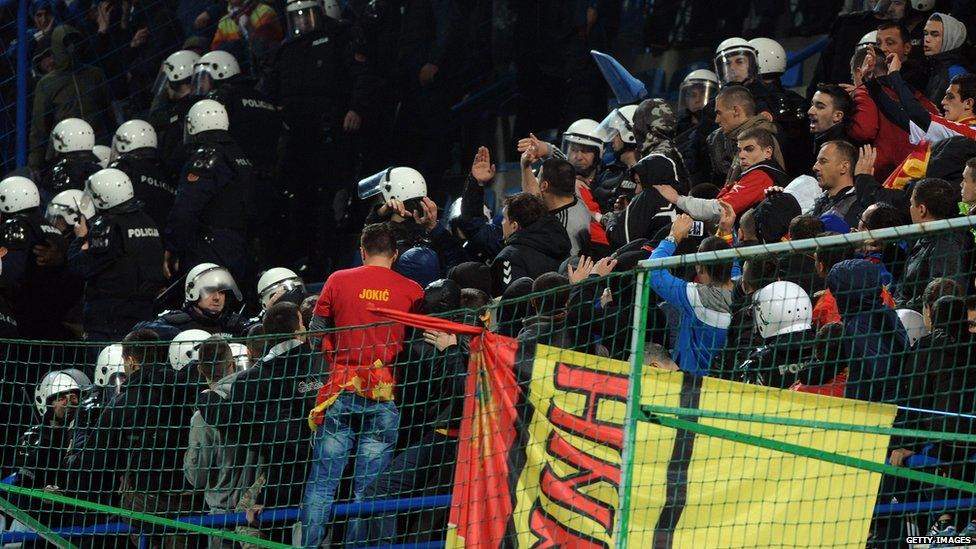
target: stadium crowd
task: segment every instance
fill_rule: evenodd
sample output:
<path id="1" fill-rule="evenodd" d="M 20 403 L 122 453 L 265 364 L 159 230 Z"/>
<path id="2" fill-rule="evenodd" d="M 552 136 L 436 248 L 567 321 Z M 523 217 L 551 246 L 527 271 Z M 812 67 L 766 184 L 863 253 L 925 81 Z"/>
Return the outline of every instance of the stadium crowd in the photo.
<path id="1" fill-rule="evenodd" d="M 588 51 L 610 48 L 619 25 L 620 1 L 473 3 L 433 0 L 378 2 L 211 0 L 70 2 L 34 0 L 29 167 L 0 181 L 0 333 L 3 339 L 3 474 L 16 473 L 19 485 L 160 515 L 247 513 L 239 532 L 311 548 L 343 537 L 350 548 L 443 538 L 447 515 L 383 513 L 332 521 L 333 503 L 451 493 L 465 393 L 469 337 L 381 322 L 371 307 L 437 315 L 533 343 L 759 385 L 900 405 L 897 428 L 972 433 L 975 407 L 976 231 L 962 229 L 818 248 L 814 254 L 766 255 L 651 270 L 646 355 L 630 357 L 638 262 L 968 217 L 976 207 L 976 59 L 972 42 L 973 10 L 964 2 L 886 0 L 834 18 L 807 97 L 781 86 L 787 52 L 772 38 L 727 37 L 716 47 L 711 69 L 694 70 L 682 81 L 676 103 L 653 97 L 607 110 L 607 84 Z M 443 176 L 452 161 L 450 136 L 440 125 L 453 104 L 485 79 L 484 16 L 503 3 L 516 40 L 517 142 L 504 144 L 518 156 L 519 189 L 490 211 L 499 174 L 489 146 L 478 146 L 460 185 Z M 976 479 L 973 444 L 892 438 L 888 461 L 899 467 L 921 452 L 940 460 L 945 474 L 971 483 Z M 13 495 L 10 499 L 48 526 L 105 522 L 107 517 Z M 976 514 L 962 508 L 917 525 L 937 534 L 976 534 Z M 164 546 L 233 545 L 125 519 Z M 904 520 L 876 520 L 872 543 L 882 546 L 907 536 Z M 300 524 L 261 522 L 266 508 L 301 507 Z M 920 490 L 885 476 L 881 497 L 902 499 Z M 646 27 L 651 30 L 675 3 L 655 2 Z M 559 124 L 560 143 L 536 137 Z M 127 538 L 106 536 L 92 543 L 127 545 Z"/>

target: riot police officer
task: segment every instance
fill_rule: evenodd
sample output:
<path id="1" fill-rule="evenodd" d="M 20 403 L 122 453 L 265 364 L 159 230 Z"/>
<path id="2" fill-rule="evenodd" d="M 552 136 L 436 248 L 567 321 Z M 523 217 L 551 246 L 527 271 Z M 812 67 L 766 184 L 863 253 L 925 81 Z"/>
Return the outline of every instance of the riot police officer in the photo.
<path id="1" fill-rule="evenodd" d="M 45 190 L 52 193 L 57 193 L 69 189 L 83 189 L 88 176 L 100 169 L 99 159 L 93 152 L 95 141 L 94 131 L 88 122 L 77 118 L 68 118 L 58 123 L 51 132 L 51 140 L 56 155 L 54 163 L 51 167 L 44 181 Z"/>
<path id="2" fill-rule="evenodd" d="M 286 127 L 280 173 L 281 189 L 294 229 L 285 232 L 291 238 L 281 245 L 281 263 L 290 264 L 305 256 L 309 256 L 311 272 L 318 276 L 324 276 L 330 262 L 325 253 L 335 248 L 335 216 L 332 210 L 335 193 L 344 182 L 351 181 L 351 174 L 340 171 L 352 168 L 354 163 L 347 159 L 352 134 L 360 129 L 364 119 L 375 106 L 382 83 L 364 57 L 353 50 L 349 26 L 327 15 L 318 0 L 294 0 L 287 4 L 288 36 L 270 59 L 258 87 L 280 107 Z"/>
<path id="3" fill-rule="evenodd" d="M 158 227 L 165 223 L 175 198 L 176 188 L 166 171 L 157 151 L 157 135 L 151 124 L 142 120 L 131 120 L 122 124 L 115 132 L 112 142 L 112 160 L 110 167 L 120 170 L 126 174 L 131 182 L 135 197 L 143 203 L 143 209 Z"/>
<path id="4" fill-rule="evenodd" d="M 703 109 L 718 92 L 719 82 L 717 75 L 713 71 L 706 69 L 699 69 L 691 72 L 683 79 L 679 89 L 679 93 L 677 107 L 679 111 L 675 132 L 679 136 L 691 130 L 698 125 L 701 119 Z"/>
<path id="5" fill-rule="evenodd" d="M 66 242 L 59 230 L 46 221 L 39 209 L 40 197 L 36 185 L 27 177 L 13 176 L 0 181 L 0 213 L 4 214 L 0 228 L 0 245 L 7 250 L 0 273 L 0 289 L 11 302 L 20 335 L 28 339 L 60 340 L 73 338 L 61 322 L 65 314 L 81 298 L 81 284 L 68 273 L 65 264 Z"/>
<path id="6" fill-rule="evenodd" d="M 179 333 L 187 330 L 198 329 L 212 334 L 225 333 L 234 336 L 242 335 L 245 329 L 245 320 L 231 305 L 231 297 L 235 298 L 237 303 L 242 302 L 242 296 L 231 273 L 225 268 L 213 263 L 202 263 L 192 268 L 187 274 L 184 285 L 184 306 L 178 310 L 163 311 L 154 321 L 138 323 L 132 330 L 149 329 L 155 331 L 162 340 L 171 340 Z"/>
<path id="7" fill-rule="evenodd" d="M 82 216 L 87 219 L 93 219 L 96 213 L 91 201 L 86 199 L 83 191 L 75 189 L 70 189 L 61 192 L 53 197 L 46 208 L 45 217 L 48 223 L 57 228 L 69 243 L 75 237 L 73 228 L 80 222 Z"/>
<path id="8" fill-rule="evenodd" d="M 181 263 L 185 268 L 202 263 L 211 262 L 223 265 L 232 273 L 235 279 L 244 279 L 247 269 L 247 214 L 251 197 L 251 164 L 230 136 L 228 115 L 224 107 L 214 100 L 205 99 L 197 102 L 188 112 L 186 122 L 186 143 L 194 149 L 179 178 L 176 198 L 167 221 L 164 237 L 167 257 L 166 266 L 168 278 L 178 271 Z"/>
<path id="9" fill-rule="evenodd" d="M 194 64 L 200 57 L 197 53 L 190 50 L 181 50 L 172 54 L 162 62 L 156 100 L 150 114 L 150 120 L 158 135 L 159 153 L 171 178 L 177 176 L 188 156 L 183 143 L 183 136 L 186 114 L 197 98 L 192 94 L 192 77 Z"/>
<path id="10" fill-rule="evenodd" d="M 108 168 L 91 175 L 86 186 L 86 192 L 98 213 L 90 228 L 83 217 L 74 228 L 77 239 L 71 243 L 68 254 L 69 269 L 86 282 L 83 322 L 86 339 L 93 341 L 120 341 L 134 323 L 152 318 L 154 299 L 164 285 L 162 270 L 163 249 L 158 229 L 153 220 L 142 210 L 142 202 L 135 198 L 132 184 L 126 174 L 114 168 Z"/>

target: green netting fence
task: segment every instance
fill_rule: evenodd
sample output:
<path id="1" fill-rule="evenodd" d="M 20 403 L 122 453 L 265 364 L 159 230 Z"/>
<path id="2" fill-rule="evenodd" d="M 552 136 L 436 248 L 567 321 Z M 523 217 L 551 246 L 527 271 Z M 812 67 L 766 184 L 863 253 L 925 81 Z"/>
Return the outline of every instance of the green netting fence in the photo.
<path id="1" fill-rule="evenodd" d="M 244 339 L 222 338 L 185 342 L 132 341 L 98 359 L 104 345 L 3 340 L 1 542 L 63 546 L 211 546 L 614 547 L 903 546 L 914 536 L 943 536 L 940 542 L 963 543 L 974 527 L 976 456 L 973 296 L 972 217 L 948 221 L 694 255 L 702 239 L 678 242 L 679 257 L 661 258 L 669 243 L 650 243 L 656 256 L 632 271 L 512 281 L 508 299 L 486 303 L 480 293 L 465 289 L 460 298 L 469 308 L 412 317 L 376 310 L 392 322 L 307 333 L 308 318 L 290 332 Z M 919 261 L 923 249 L 942 250 Z"/>

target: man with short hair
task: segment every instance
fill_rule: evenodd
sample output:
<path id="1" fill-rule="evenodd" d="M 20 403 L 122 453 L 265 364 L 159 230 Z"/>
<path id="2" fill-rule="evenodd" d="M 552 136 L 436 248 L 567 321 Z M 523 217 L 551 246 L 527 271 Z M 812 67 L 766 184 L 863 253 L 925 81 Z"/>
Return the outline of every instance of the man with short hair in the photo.
<path id="1" fill-rule="evenodd" d="M 966 162 L 961 183 L 961 200 L 959 204 L 960 214 L 969 215 L 976 212 L 976 182 L 976 157 L 972 157 Z"/>
<path id="2" fill-rule="evenodd" d="M 302 506 L 303 543 L 306 548 L 317 548 L 324 537 L 343 470 L 354 450 L 356 457 L 353 492 L 356 501 L 362 500 L 366 489 L 390 462 L 397 439 L 399 412 L 394 401 L 395 380 L 392 363 L 403 347 L 405 327 L 399 323 L 349 329 L 354 326 L 372 325 L 383 320 L 370 309 L 377 307 L 405 312 L 420 312 L 424 296 L 423 288 L 391 269 L 397 258 L 397 245 L 392 231 L 383 223 L 364 227 L 359 244 L 363 266 L 334 272 L 326 281 L 314 311 L 311 329 L 340 328 L 324 337 L 323 350 L 331 369 L 328 381 L 319 391 L 315 405 L 308 417 L 309 424 L 315 432 L 312 461 Z M 367 534 L 361 520 L 351 520 L 346 529 L 346 543 L 351 546 L 362 542 Z"/>
<path id="3" fill-rule="evenodd" d="M 560 158 L 552 157 L 544 161 L 537 176 L 531 172 L 531 164 L 534 160 L 534 153 L 532 149 L 523 153 L 521 162 L 523 167 L 522 190 L 540 197 L 550 215 L 556 218 L 563 227 L 571 243 L 571 256 L 580 255 L 581 250 L 588 255 L 592 233 L 593 215 L 585 203 L 577 195 L 576 168 L 568 161 Z M 605 244 L 606 238 L 605 231 L 601 236 Z"/>
<path id="4" fill-rule="evenodd" d="M 557 270 L 562 262 L 571 255 L 571 242 L 564 227 L 555 216 L 547 214 L 545 205 L 542 199 L 529 193 L 522 192 L 506 198 L 503 207 L 502 229 L 505 246 L 491 262 L 492 289 L 495 296 L 501 295 L 511 282 L 525 276 L 535 278 L 544 273 Z"/>
<path id="5" fill-rule="evenodd" d="M 715 181 L 723 181 L 726 188 L 738 179 L 742 170 L 736 154 L 738 137 L 743 132 L 752 128 L 762 128 L 775 135 L 778 131 L 775 125 L 765 116 L 757 114 L 755 99 L 746 87 L 740 86 L 730 86 L 725 88 L 716 96 L 715 107 L 715 122 L 719 127 L 707 137 L 707 143 Z M 785 163 L 778 141 L 774 138 L 772 158 L 782 167 Z"/>
<path id="6" fill-rule="evenodd" d="M 815 202 L 812 214 L 818 216 L 832 215 L 843 220 L 849 229 L 856 228 L 864 209 L 858 201 L 854 183 L 854 169 L 857 162 L 857 152 L 854 146 L 846 141 L 829 141 L 822 145 L 813 168 L 819 187 L 825 191 Z"/>
<path id="7" fill-rule="evenodd" d="M 968 284 L 972 240 L 967 233 L 955 231 L 921 235 L 911 248 L 903 275 L 896 288 L 895 297 L 898 308 L 908 308 L 921 312 L 923 304 L 924 287 L 934 278 L 943 277 L 952 279 L 964 287 Z M 949 182 L 940 179 L 926 178 L 915 185 L 911 198 L 910 212 L 913 223 L 923 223 L 956 217 L 958 213 L 958 193 Z"/>
<path id="8" fill-rule="evenodd" d="M 849 94 L 836 84 L 819 84 L 813 96 L 808 114 L 810 121 L 810 131 L 814 137 L 814 147 L 819 150 L 825 142 L 839 140 L 847 140 L 846 127 L 853 105 Z"/>
<path id="9" fill-rule="evenodd" d="M 531 305 L 536 314 L 532 317 L 525 319 L 523 328 L 519 331 L 518 338 L 520 342 L 532 342 L 570 349 L 576 348 L 579 342 L 575 341 L 575 334 L 567 330 L 566 320 L 567 316 L 567 309 L 570 298 L 570 283 L 566 277 L 555 272 L 548 272 L 537 277 L 532 286 L 532 293 L 540 295 L 531 299 Z"/>

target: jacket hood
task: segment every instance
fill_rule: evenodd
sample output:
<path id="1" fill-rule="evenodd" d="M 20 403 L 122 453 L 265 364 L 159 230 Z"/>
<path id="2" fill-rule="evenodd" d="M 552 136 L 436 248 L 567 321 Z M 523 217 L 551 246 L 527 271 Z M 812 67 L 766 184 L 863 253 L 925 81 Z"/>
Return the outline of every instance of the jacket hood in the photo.
<path id="1" fill-rule="evenodd" d="M 849 315 L 881 309 L 883 305 L 880 295 L 881 287 L 881 274 L 879 266 L 866 260 L 854 259 L 843 261 L 835 265 L 830 271 L 827 278 L 827 284 L 836 300 L 839 312 L 843 315 Z"/>
<path id="2" fill-rule="evenodd" d="M 560 262 L 571 254 L 571 243 L 564 227 L 556 218 L 550 215 L 545 215 L 535 223 L 519 230 L 509 237 L 507 244 L 515 246 L 523 246 L 537 251 Z"/>
<path id="3" fill-rule="evenodd" d="M 82 40 L 82 36 L 80 32 L 72 26 L 66 25 L 60 25 L 52 30 L 51 43 L 51 49 L 55 67 L 58 70 L 66 70 L 74 67 L 77 61 L 77 49 Z"/>
<path id="4" fill-rule="evenodd" d="M 762 243 L 772 243 L 779 242 L 789 231 L 789 227 L 793 218 L 801 215 L 801 208 L 796 198 L 788 193 L 777 193 L 771 195 L 756 206 L 754 212 L 757 235 Z"/>
<path id="5" fill-rule="evenodd" d="M 966 40 L 967 36 L 966 26 L 959 20 L 947 14 L 936 12 L 929 17 L 929 20 L 938 20 L 942 22 L 943 26 L 943 40 L 942 47 L 939 53 L 945 53 L 960 48 Z"/>

